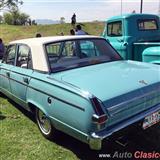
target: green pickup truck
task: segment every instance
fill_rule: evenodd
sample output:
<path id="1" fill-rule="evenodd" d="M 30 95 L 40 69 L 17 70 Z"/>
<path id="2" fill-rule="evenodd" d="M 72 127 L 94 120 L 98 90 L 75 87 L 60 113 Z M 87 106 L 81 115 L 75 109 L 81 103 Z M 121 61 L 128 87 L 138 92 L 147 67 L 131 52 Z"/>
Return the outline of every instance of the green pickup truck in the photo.
<path id="1" fill-rule="evenodd" d="M 125 14 L 127 15 L 116 16 L 109 19 L 105 22 L 105 27 L 102 36 L 108 40 L 111 44 L 119 53 L 124 59 L 129 60 L 133 60 L 147 62 L 156 64 L 160 64 L 160 20 L 158 16 L 150 14 Z"/>

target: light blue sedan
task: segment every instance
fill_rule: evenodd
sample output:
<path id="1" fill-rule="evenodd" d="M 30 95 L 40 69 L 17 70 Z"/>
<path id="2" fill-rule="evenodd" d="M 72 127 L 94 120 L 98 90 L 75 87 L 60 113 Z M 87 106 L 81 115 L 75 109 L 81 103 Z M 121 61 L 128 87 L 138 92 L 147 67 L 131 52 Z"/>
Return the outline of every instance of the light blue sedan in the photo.
<path id="1" fill-rule="evenodd" d="M 60 130 L 68 134 L 89 145 L 91 149 L 101 149 L 102 145 L 102 140 L 107 138 L 116 132 L 137 122 L 141 124 L 143 129 L 145 129 L 160 121 L 160 66 L 151 64 L 132 61 L 125 61 L 120 56 L 105 39 L 94 36 L 61 36 L 57 37 L 49 37 L 26 39 L 11 42 L 8 47 L 5 56 L 0 64 L 0 91 L 14 101 L 35 115 L 39 129 L 46 138 L 51 138 L 54 134 L 55 129 Z"/>

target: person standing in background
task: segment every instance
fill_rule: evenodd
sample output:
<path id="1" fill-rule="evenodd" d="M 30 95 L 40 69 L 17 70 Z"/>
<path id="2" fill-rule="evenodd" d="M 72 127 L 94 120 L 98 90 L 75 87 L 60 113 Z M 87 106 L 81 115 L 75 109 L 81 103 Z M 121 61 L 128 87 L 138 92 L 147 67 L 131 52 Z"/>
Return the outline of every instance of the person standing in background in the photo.
<path id="1" fill-rule="evenodd" d="M 4 55 L 5 49 L 3 42 L 3 41 L 0 37 L 0 59 L 2 59 Z"/>
<path id="2" fill-rule="evenodd" d="M 71 18 L 71 24 L 73 27 L 74 28 L 75 28 L 76 20 L 76 15 L 75 12 Z"/>

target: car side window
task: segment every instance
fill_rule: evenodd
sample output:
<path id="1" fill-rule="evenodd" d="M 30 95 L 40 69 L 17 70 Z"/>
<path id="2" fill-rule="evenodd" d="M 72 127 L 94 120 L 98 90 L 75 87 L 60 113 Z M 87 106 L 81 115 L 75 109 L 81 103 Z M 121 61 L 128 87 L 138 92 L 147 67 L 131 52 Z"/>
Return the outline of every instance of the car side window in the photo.
<path id="1" fill-rule="evenodd" d="M 19 45 L 18 50 L 17 59 L 16 66 L 23 68 L 27 68 L 32 69 L 32 61 L 30 52 L 30 48 L 26 45 Z"/>
<path id="2" fill-rule="evenodd" d="M 13 65 L 15 64 L 16 52 L 16 45 L 11 45 L 9 46 L 8 47 L 6 53 L 6 57 L 4 61 L 4 63 L 8 64 Z"/>
<path id="3" fill-rule="evenodd" d="M 62 43 L 60 42 L 56 43 L 53 43 L 49 44 L 46 46 L 46 50 L 48 57 L 49 61 L 53 63 L 57 61 L 59 56 L 60 56 L 61 48 Z"/>

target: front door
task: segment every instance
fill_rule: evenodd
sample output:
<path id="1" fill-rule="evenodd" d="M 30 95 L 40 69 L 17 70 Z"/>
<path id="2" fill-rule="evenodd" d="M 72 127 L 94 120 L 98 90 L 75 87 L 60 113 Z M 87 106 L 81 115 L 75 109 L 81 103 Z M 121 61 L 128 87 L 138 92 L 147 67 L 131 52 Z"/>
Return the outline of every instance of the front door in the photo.
<path id="1" fill-rule="evenodd" d="M 6 52 L 6 55 L 5 59 L 2 60 L 2 63 L 0 63 L 0 89 L 3 93 L 8 95 L 9 97 L 11 93 L 10 82 L 10 75 L 11 70 L 15 64 L 16 54 L 16 45 L 9 45 Z"/>
<path id="2" fill-rule="evenodd" d="M 125 60 L 126 58 L 126 52 L 125 54 L 123 46 L 124 42 L 123 31 L 122 25 L 122 21 L 121 20 L 117 21 L 108 23 L 106 27 L 107 27 L 106 32 L 105 30 L 105 35 L 108 35 L 105 37 L 110 43 L 118 52 Z"/>

